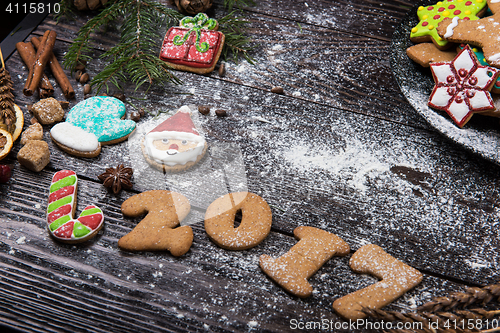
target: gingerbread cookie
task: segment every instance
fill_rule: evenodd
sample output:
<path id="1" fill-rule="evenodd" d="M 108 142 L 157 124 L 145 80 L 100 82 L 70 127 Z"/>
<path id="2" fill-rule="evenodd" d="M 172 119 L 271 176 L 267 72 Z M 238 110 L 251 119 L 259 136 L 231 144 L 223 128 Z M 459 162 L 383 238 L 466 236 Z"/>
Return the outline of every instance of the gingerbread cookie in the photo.
<path id="1" fill-rule="evenodd" d="M 356 273 L 371 274 L 382 280 L 379 282 L 338 299 L 333 304 L 334 310 L 345 319 L 354 320 L 365 318 L 366 314 L 361 310 L 364 308 L 379 309 L 389 304 L 420 283 L 423 278 L 422 274 L 417 270 L 396 259 L 388 254 L 379 246 L 372 244 L 368 244 L 358 249 L 353 255 L 350 260 L 350 266 Z"/>
<path id="2" fill-rule="evenodd" d="M 429 67 L 430 63 L 435 62 L 445 62 L 453 60 L 458 53 L 454 50 L 449 50 L 443 51 L 438 48 L 432 43 L 420 43 L 407 48 L 406 53 L 408 57 L 420 65 L 424 67 Z"/>
<path id="3" fill-rule="evenodd" d="M 314 290 L 307 280 L 327 261 L 334 256 L 345 256 L 350 252 L 350 248 L 347 243 L 337 236 L 328 232 L 312 227 L 301 226 L 294 230 L 294 236 L 300 241 L 290 249 L 287 253 L 276 259 L 274 259 L 267 255 L 260 255 L 260 268 L 272 279 L 290 293 L 299 297 L 309 297 Z"/>
<path id="4" fill-rule="evenodd" d="M 434 5 L 426 6 L 427 7 L 421 6 L 418 9 L 417 14 L 420 21 L 416 26 L 412 28 L 410 35 L 410 40 L 416 43 L 431 41 L 441 50 L 448 48 L 450 45 L 446 39 L 438 33 L 437 27 L 440 22 L 447 18 L 454 18 L 472 21 L 477 20 L 486 12 L 486 3 L 482 0 L 446 0 L 438 2 Z"/>
<path id="5" fill-rule="evenodd" d="M 205 215 L 205 229 L 210 239 L 220 247 L 231 250 L 243 250 L 251 248 L 257 245 L 265 239 L 271 230 L 272 218 L 271 209 L 265 200 L 259 196 L 255 194 L 247 192 L 239 192 L 235 193 L 230 193 L 215 200 L 207 209 Z M 235 216 L 238 211 L 241 211 L 242 217 L 240 225 L 236 228 L 234 226 Z"/>
<path id="6" fill-rule="evenodd" d="M 145 135 L 141 145 L 143 154 L 148 163 L 157 169 L 164 172 L 176 172 L 186 170 L 200 161 L 206 152 L 207 148 L 207 144 L 205 140 L 196 129 L 191 117 L 189 107 L 184 106 L 179 109 L 177 113 L 170 117 Z"/>
<path id="7" fill-rule="evenodd" d="M 53 237 L 58 240 L 67 243 L 76 243 L 85 241 L 95 236 L 102 227 L 104 222 L 104 216 L 100 208 L 94 205 L 87 206 L 75 221 L 74 216 L 76 205 L 76 199 L 78 179 L 76 173 L 70 170 L 63 170 L 55 173 L 52 179 L 47 210 L 47 216 L 48 230 Z"/>
<path id="8" fill-rule="evenodd" d="M 218 27 L 217 21 L 213 19 L 209 19 L 207 15 L 203 13 L 199 13 L 194 17 L 185 17 L 180 20 L 180 27 L 172 27 L 168 30 L 164 39 L 160 55 L 160 59 L 166 62 L 171 66 L 176 69 L 202 74 L 211 72 L 213 71 L 222 51 L 225 41 L 225 37 L 223 33 L 216 31 Z"/>
<path id="9" fill-rule="evenodd" d="M 497 69 L 486 66 L 480 66 L 470 47 L 467 45 L 455 58 L 452 62 L 432 63 L 430 65 L 435 84 L 428 103 L 433 108 L 446 111 L 448 114 L 459 127 L 463 127 L 472 116 L 473 113 L 486 111 L 495 109 L 491 96 L 489 92 L 500 73 Z"/>
<path id="10" fill-rule="evenodd" d="M 132 251 L 159 251 L 168 250 L 173 256 L 180 256 L 186 253 L 189 249 L 193 240 L 193 233 L 191 227 L 187 226 L 177 227 L 190 211 L 190 205 L 188 199 L 182 195 L 175 192 L 163 190 L 154 190 L 141 193 L 133 196 L 124 201 L 121 207 L 122 212 L 125 216 L 136 217 L 147 214 L 145 218 L 129 233 L 119 240 L 118 245 L 122 249 Z"/>
<path id="11" fill-rule="evenodd" d="M 498 37 L 500 33 L 500 1 L 496 0 L 488 0 L 488 6 L 494 15 L 476 21 L 451 19 L 446 19 L 441 22 L 437 28 L 438 34 L 449 41 L 459 43 L 465 43 L 477 46 L 482 48 L 484 53 L 484 57 L 490 66 L 500 67 L 500 41 Z"/>

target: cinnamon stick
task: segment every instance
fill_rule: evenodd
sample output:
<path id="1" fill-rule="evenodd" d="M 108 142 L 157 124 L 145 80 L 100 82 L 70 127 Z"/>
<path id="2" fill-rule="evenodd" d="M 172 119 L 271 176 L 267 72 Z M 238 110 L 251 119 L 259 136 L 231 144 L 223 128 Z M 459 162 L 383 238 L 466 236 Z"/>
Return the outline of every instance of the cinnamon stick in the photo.
<path id="1" fill-rule="evenodd" d="M 31 96 L 38 87 L 44 72 L 43 72 L 45 67 L 49 60 L 51 52 L 54 46 L 56 38 L 56 33 L 53 31 L 47 30 L 44 34 L 41 40 L 40 45 L 38 49 L 35 57 L 35 61 L 29 69 L 29 73 L 23 92 L 27 96 Z"/>
<path id="2" fill-rule="evenodd" d="M 16 48 L 21 58 L 27 67 L 28 68 L 32 67 L 35 61 L 36 51 L 31 43 L 19 42 L 16 44 Z M 39 96 L 42 97 L 46 95 L 49 96 L 53 95 L 54 91 L 53 87 L 48 78 L 44 73 L 40 83 L 40 92 Z"/>
<path id="3" fill-rule="evenodd" d="M 62 90 L 62 91 L 67 99 L 71 99 L 75 97 L 75 92 L 71 84 L 62 67 L 55 56 L 51 50 L 48 64 L 55 78 Z M 40 46 L 40 40 L 36 37 L 32 37 L 31 42 L 37 50 Z"/>

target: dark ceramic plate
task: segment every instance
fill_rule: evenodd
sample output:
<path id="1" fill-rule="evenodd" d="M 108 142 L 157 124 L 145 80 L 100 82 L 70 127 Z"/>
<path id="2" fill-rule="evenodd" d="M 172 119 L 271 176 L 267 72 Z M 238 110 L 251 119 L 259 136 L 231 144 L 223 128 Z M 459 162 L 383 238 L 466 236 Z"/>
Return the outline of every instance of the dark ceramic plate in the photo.
<path id="1" fill-rule="evenodd" d="M 425 118 L 431 126 L 453 141 L 500 165 L 500 128 L 499 119 L 475 114 L 468 123 L 461 129 L 443 112 L 434 110 L 428 107 L 427 103 L 434 84 L 430 70 L 415 63 L 406 56 L 406 49 L 414 44 L 409 39 L 411 28 L 418 24 L 417 10 L 419 6 L 427 6 L 436 3 L 436 0 L 423 0 L 418 3 L 408 12 L 394 32 L 392 42 L 391 64 L 394 75 L 403 94 L 416 111 Z"/>

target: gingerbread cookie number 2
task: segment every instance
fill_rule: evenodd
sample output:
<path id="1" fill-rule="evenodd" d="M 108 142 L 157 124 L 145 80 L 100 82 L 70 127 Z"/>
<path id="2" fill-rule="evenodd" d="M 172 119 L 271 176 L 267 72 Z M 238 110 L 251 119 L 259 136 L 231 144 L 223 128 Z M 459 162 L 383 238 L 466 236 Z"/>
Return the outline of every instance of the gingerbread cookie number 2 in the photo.
<path id="1" fill-rule="evenodd" d="M 47 221 L 49 231 L 54 238 L 63 242 L 70 243 L 76 243 L 85 241 L 95 236 L 102 227 L 104 222 L 104 217 L 101 209 L 94 205 L 89 205 L 83 210 L 78 219 L 74 220 L 74 214 L 76 206 L 76 198 L 78 177 L 75 172 L 70 170 L 63 170 L 54 174 L 51 184 L 47 213 Z"/>
<path id="2" fill-rule="evenodd" d="M 148 215 L 129 233 L 119 240 L 118 245 L 121 249 L 132 251 L 154 251 L 169 250 L 173 256 L 180 256 L 186 253 L 189 249 L 193 240 L 193 233 L 191 227 L 187 226 L 183 226 L 176 228 L 187 215 L 190 210 L 190 205 L 188 199 L 182 195 L 175 192 L 163 190 L 154 190 L 141 193 L 133 196 L 128 199 L 122 204 L 121 209 L 123 214 L 130 217 L 138 217 L 144 214 Z"/>

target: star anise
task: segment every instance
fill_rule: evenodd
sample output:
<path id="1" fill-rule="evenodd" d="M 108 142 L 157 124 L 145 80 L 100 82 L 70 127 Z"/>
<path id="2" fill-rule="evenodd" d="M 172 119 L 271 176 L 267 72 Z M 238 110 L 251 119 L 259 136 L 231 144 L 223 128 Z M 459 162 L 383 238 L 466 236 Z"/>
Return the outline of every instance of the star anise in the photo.
<path id="1" fill-rule="evenodd" d="M 119 164 L 116 168 L 107 168 L 105 172 L 97 177 L 101 180 L 104 186 L 112 189 L 113 193 L 118 194 L 122 189 L 131 189 L 133 185 L 132 186 L 131 178 L 133 174 L 132 168 L 125 168 L 123 164 Z"/>

